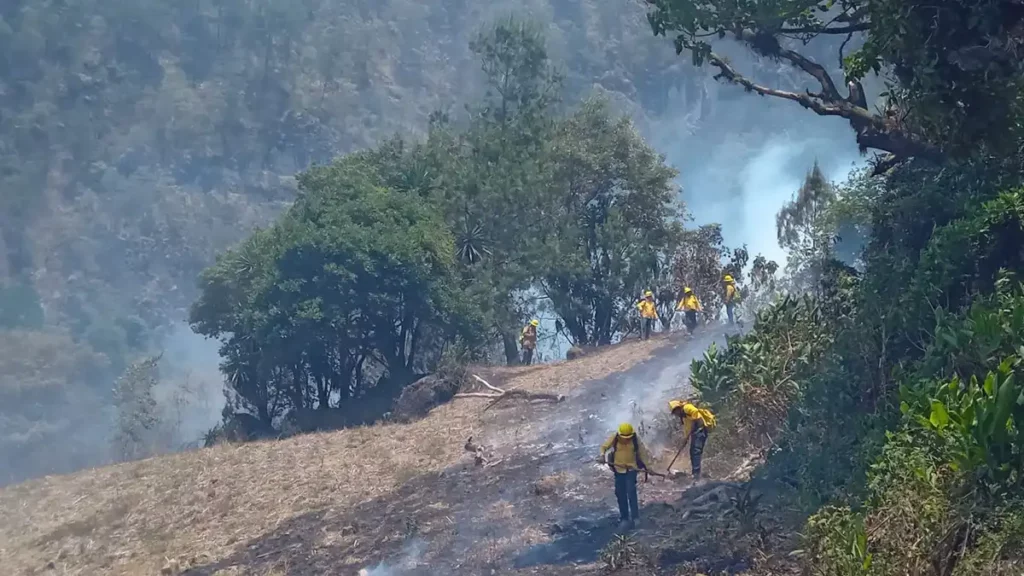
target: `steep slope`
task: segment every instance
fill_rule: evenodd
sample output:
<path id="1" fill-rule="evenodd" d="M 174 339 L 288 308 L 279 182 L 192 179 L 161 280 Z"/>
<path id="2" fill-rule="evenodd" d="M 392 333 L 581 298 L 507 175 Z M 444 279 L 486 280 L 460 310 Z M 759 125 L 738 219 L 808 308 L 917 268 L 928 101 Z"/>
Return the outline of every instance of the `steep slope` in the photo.
<path id="1" fill-rule="evenodd" d="M 182 340 L 184 311 L 195 298 L 195 276 L 226 247 L 275 217 L 294 198 L 294 172 L 399 132 L 422 133 L 432 112 L 444 109 L 457 119 L 482 90 L 479 67 L 468 41 L 484 26 L 512 13 L 544 22 L 552 55 L 563 64 L 566 80 L 565 105 L 574 107 L 583 93 L 605 92 L 681 170 L 686 197 L 703 221 L 721 220 L 740 244 L 774 206 L 766 187 L 788 196 L 787 173 L 801 174 L 815 155 L 826 169 L 846 166 L 856 154 L 855 146 L 837 147 L 849 128 L 834 119 L 808 118 L 792 103 L 747 98 L 737 86 L 722 86 L 675 54 L 670 41 L 652 36 L 641 3 L 586 0 L 498 0 L 482 3 L 448 0 L 426 4 L 409 0 L 204 0 L 188 1 L 13 0 L 0 5 L 0 329 L 29 330 L 6 339 L 38 344 L 36 349 L 0 349 L 0 355 L 29 358 L 33 368 L 54 345 L 74 346 L 75 356 L 94 358 L 84 370 L 31 370 L 17 378 L 0 378 L 0 454 L 10 460 L 0 479 L 3 483 L 110 461 L 111 384 L 131 360 Z M 802 80 L 734 49 L 732 55 L 755 77 L 800 90 Z M 220 399 L 217 378 L 212 377 L 208 396 Z M 175 439 L 177 445 L 197 440 L 194 435 Z M 186 356 L 175 367 L 192 368 Z M 831 61 L 834 49 L 821 47 Z"/>
<path id="2" fill-rule="evenodd" d="M 178 566 L 192 574 L 264 574 L 277 569 L 289 574 L 348 574 L 418 546 L 421 570 L 447 567 L 467 574 L 484 568 L 557 572 L 565 561 L 592 561 L 611 534 L 604 522 L 612 504 L 606 471 L 591 463 L 598 445 L 619 420 L 628 419 L 651 430 L 667 393 L 682 391 L 690 360 L 717 336 L 711 332 L 696 342 L 676 337 L 626 343 L 579 360 L 542 367 L 492 370 L 483 374 L 502 386 L 567 394 L 567 401 L 556 405 L 508 405 L 484 411 L 485 400 L 461 399 L 434 409 L 426 419 L 410 424 L 391 424 L 240 446 L 226 446 L 32 481 L 0 491 L 0 510 L 6 519 L 0 533 L 0 562 L 17 574 L 45 574 L 49 568 L 63 574 L 141 574 Z M 591 522 L 605 527 L 585 545 L 559 543 L 542 529 L 551 523 Z M 488 464 L 476 467 L 462 446 L 468 437 L 488 448 Z M 675 494 L 645 489 L 645 506 Z M 658 446 L 664 440 L 646 432 L 646 437 Z M 712 475 L 726 467 L 711 462 Z"/>

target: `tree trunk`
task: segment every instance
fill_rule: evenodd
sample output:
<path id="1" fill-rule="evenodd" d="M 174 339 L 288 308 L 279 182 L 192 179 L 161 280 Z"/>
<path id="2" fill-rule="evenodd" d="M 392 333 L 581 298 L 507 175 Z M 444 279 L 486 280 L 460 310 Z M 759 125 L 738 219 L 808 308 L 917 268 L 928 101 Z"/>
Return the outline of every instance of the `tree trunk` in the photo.
<path id="1" fill-rule="evenodd" d="M 514 334 L 502 330 L 502 338 L 507 365 L 512 366 L 519 364 L 519 353 L 518 344 Z"/>

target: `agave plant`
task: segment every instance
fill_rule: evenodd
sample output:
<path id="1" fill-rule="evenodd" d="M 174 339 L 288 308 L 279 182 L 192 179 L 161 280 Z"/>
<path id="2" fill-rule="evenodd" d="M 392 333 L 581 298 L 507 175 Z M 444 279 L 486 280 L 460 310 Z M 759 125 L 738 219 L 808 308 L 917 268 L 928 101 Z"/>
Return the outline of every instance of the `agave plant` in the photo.
<path id="1" fill-rule="evenodd" d="M 472 226 L 467 222 L 457 239 L 457 249 L 459 260 L 469 265 L 474 265 L 482 261 L 485 255 L 489 256 L 492 252 L 489 248 L 489 242 L 484 233 L 482 225 L 478 224 Z"/>

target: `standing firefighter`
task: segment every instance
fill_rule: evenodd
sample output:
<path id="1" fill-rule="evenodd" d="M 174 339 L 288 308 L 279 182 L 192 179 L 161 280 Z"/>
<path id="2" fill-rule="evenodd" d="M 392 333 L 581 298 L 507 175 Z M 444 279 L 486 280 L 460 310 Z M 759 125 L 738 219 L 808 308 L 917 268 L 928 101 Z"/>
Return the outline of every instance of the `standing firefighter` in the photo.
<path id="1" fill-rule="evenodd" d="M 639 518 L 637 486 L 637 478 L 639 470 L 646 470 L 646 462 L 650 461 L 649 453 L 636 435 L 631 424 L 623 423 L 618 427 L 618 432 L 612 435 L 601 447 L 601 453 L 597 461 L 609 465 L 615 475 L 615 493 L 619 508 L 621 529 L 631 529 Z"/>
<path id="2" fill-rule="evenodd" d="M 738 294 L 733 277 L 726 273 L 723 280 L 725 290 L 724 299 L 729 325 L 735 324 L 735 306 L 738 300 Z"/>
<path id="3" fill-rule="evenodd" d="M 684 324 L 691 333 L 696 329 L 698 324 L 697 319 L 697 313 L 702 311 L 702 306 L 690 287 L 686 287 L 682 296 L 675 310 L 684 312 Z"/>
<path id="4" fill-rule="evenodd" d="M 644 298 L 636 305 L 640 312 L 641 320 L 641 336 L 643 340 L 649 339 L 655 323 L 658 319 L 658 315 L 656 305 L 652 291 L 648 290 L 644 293 Z"/>
<path id="5" fill-rule="evenodd" d="M 692 474 L 695 480 L 699 480 L 701 475 L 701 464 L 703 452 L 709 433 L 715 426 L 715 417 L 709 410 L 700 408 L 691 403 L 679 400 L 671 400 L 669 404 L 670 412 L 681 420 L 683 431 L 683 441 L 680 447 L 680 452 L 690 441 L 690 454 Z"/>
<path id="6" fill-rule="evenodd" d="M 537 342 L 537 329 L 540 322 L 536 319 L 532 319 L 523 329 L 520 339 L 520 343 L 522 348 L 522 364 L 527 365 L 531 365 L 534 352 Z"/>

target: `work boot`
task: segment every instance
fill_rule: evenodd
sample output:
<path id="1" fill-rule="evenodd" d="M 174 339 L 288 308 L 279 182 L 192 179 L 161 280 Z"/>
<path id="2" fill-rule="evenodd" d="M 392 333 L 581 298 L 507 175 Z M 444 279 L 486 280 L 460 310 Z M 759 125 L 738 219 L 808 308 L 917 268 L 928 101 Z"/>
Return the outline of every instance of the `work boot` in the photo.
<path id="1" fill-rule="evenodd" d="M 633 521 L 626 519 L 620 521 L 618 527 L 619 531 L 627 531 L 633 529 Z"/>

